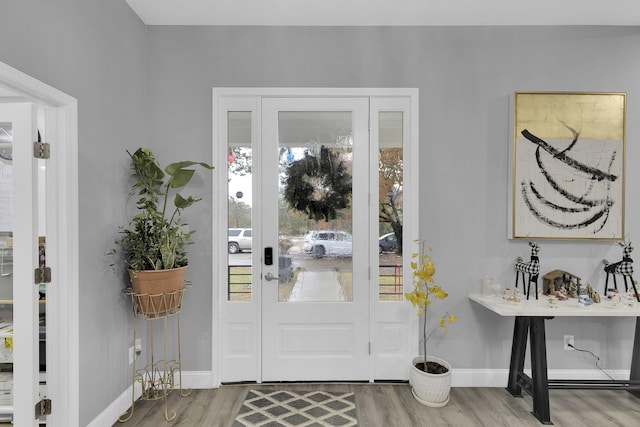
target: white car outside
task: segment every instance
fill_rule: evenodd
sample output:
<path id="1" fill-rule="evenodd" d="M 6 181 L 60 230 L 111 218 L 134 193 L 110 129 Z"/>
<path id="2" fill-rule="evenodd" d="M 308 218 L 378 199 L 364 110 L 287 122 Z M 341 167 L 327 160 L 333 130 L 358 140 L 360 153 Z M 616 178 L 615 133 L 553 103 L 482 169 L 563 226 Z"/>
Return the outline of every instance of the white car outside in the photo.
<path id="1" fill-rule="evenodd" d="M 323 230 L 308 232 L 305 237 L 303 249 L 306 253 L 310 254 L 317 258 L 321 258 L 325 256 L 352 257 L 352 236 L 348 233 L 343 231 Z"/>
<path id="2" fill-rule="evenodd" d="M 228 253 L 234 254 L 243 251 L 252 251 L 252 229 L 236 228 L 228 228 Z"/>

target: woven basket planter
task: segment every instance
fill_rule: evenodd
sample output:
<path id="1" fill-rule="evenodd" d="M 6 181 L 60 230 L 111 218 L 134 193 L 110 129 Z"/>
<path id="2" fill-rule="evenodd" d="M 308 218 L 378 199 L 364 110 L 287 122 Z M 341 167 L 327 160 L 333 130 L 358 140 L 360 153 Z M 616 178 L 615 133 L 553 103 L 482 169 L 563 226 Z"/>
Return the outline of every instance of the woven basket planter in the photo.
<path id="1" fill-rule="evenodd" d="M 409 380 L 412 387 L 412 392 L 417 401 L 427 406 L 434 407 L 441 407 L 446 405 L 449 401 L 449 397 L 451 385 L 451 365 L 443 359 L 431 356 L 427 356 L 427 361 L 436 362 L 448 368 L 448 372 L 443 374 L 430 374 L 416 368 L 416 363 L 424 362 L 424 357 L 417 357 L 413 359 L 411 367 Z"/>
<path id="2" fill-rule="evenodd" d="M 152 317 L 156 317 L 168 314 L 172 314 L 179 310 L 181 304 L 184 287 L 184 280 L 187 267 L 182 267 L 166 270 L 148 270 L 136 272 L 129 270 L 129 274 L 134 295 L 134 303 L 136 311 L 145 315 Z"/>

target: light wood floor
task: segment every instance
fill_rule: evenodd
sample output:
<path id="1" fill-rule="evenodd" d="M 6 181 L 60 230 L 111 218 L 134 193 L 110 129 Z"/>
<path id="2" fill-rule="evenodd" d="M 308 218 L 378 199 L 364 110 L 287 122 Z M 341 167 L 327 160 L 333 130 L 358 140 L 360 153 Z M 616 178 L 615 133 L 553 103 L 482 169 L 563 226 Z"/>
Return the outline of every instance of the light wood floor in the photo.
<path id="1" fill-rule="evenodd" d="M 523 392 L 523 398 L 514 398 L 504 388 L 452 388 L 450 404 L 442 408 L 428 408 L 413 400 L 409 384 L 367 383 L 360 384 L 318 383 L 272 384 L 224 385 L 218 389 L 192 390 L 189 397 L 181 397 L 177 389 L 168 398 L 168 408 L 176 410 L 177 416 L 173 422 L 165 422 L 162 401 L 136 401 L 133 417 L 126 423 L 117 423 L 113 426 L 157 427 L 162 426 L 214 426 L 227 427 L 231 425 L 249 389 L 267 389 L 345 391 L 356 392 L 356 403 L 360 427 L 469 426 L 505 426 L 514 427 L 543 425 L 531 414 L 532 398 Z M 587 390 L 550 390 L 551 419 L 555 426 L 604 427 L 608 426 L 625 427 L 640 426 L 640 399 L 625 391 Z"/>

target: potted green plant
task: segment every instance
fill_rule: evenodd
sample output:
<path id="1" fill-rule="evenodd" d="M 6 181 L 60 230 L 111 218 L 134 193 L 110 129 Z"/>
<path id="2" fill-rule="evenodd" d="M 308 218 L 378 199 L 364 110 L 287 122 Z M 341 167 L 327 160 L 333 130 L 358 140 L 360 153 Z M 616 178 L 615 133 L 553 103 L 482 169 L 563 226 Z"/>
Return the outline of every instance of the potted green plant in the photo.
<path id="1" fill-rule="evenodd" d="M 195 172 L 194 166 L 199 166 L 212 171 L 212 166 L 202 162 L 186 161 L 171 163 L 163 169 L 151 151 L 145 148 L 140 148 L 132 154 L 128 151 L 131 161 L 132 176 L 135 180 L 129 195 L 137 197 L 136 206 L 138 211 L 132 218 L 127 227 L 123 227 L 112 253 L 117 254 L 128 270 L 131 281 L 135 301 L 139 303 L 136 308 L 145 314 L 156 315 L 163 314 L 174 309 L 181 299 L 181 291 L 184 287 L 184 279 L 188 262 L 185 248 L 191 241 L 194 230 L 189 230 L 182 217 L 183 211 L 202 199 L 191 196 L 185 197 L 176 192 L 190 182 Z M 169 204 L 169 199 L 173 194 L 173 201 Z"/>
<path id="2" fill-rule="evenodd" d="M 449 295 L 434 281 L 435 267 L 431 257 L 425 250 L 425 241 L 418 240 L 419 252 L 411 255 L 416 260 L 411 262 L 414 290 L 405 294 L 405 298 L 411 302 L 418 310 L 417 314 L 422 320 L 422 333 L 423 355 L 413 359 L 410 369 L 410 382 L 414 397 L 421 403 L 428 406 L 439 407 L 448 404 L 451 384 L 451 365 L 443 359 L 427 354 L 427 343 L 432 334 L 440 327 L 445 333 L 447 329 L 447 323 L 451 324 L 456 321 L 456 316 L 446 312 L 439 320 L 438 325 L 429 330 L 429 324 L 427 316 L 427 312 L 434 299 L 445 300 Z"/>

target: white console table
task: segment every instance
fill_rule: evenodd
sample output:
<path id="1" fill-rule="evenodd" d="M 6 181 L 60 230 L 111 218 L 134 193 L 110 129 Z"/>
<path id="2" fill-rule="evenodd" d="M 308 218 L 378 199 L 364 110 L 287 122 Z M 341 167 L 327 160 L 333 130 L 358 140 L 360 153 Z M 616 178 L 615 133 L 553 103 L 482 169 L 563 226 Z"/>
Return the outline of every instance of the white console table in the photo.
<path id="1" fill-rule="evenodd" d="M 614 307 L 611 301 L 606 299 L 601 303 L 584 308 L 578 306 L 576 298 L 559 302 L 556 308 L 549 307 L 546 296 L 536 300 L 524 300 L 516 304 L 503 300 L 501 296 L 487 297 L 480 294 L 470 294 L 469 299 L 501 316 L 515 317 L 515 321 L 507 389 L 513 396 L 520 397 L 522 388 L 533 397 L 533 415 L 543 424 L 551 424 L 549 404 L 549 388 L 590 388 L 627 390 L 640 398 L 640 334 L 640 304 L 636 302 L 632 307 L 622 306 Z M 636 317 L 636 325 L 632 358 L 629 380 L 548 380 L 547 368 L 545 326 L 545 320 L 557 317 Z M 531 358 L 531 377 L 523 373 L 527 341 L 529 335 Z"/>

